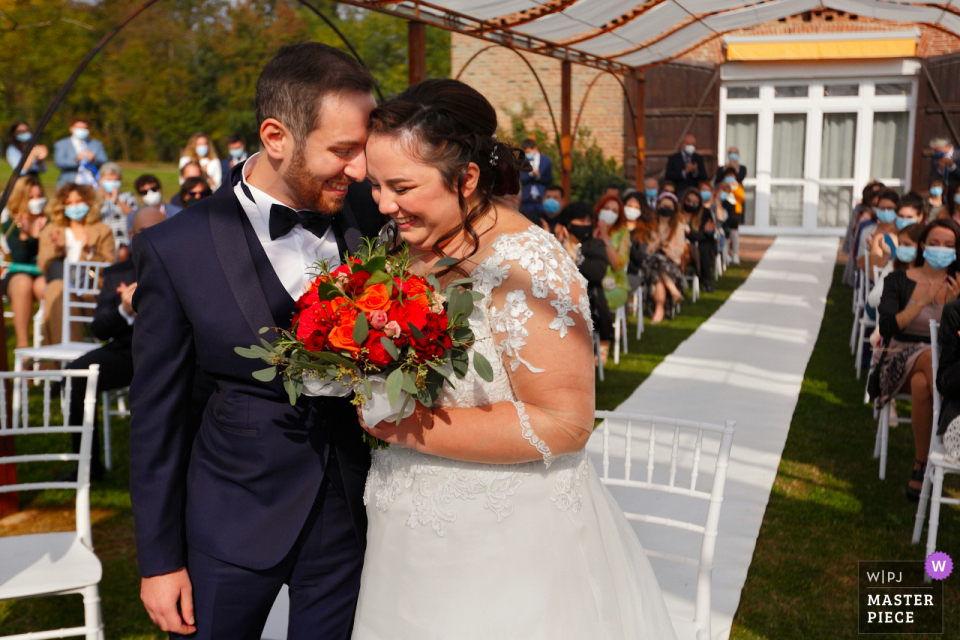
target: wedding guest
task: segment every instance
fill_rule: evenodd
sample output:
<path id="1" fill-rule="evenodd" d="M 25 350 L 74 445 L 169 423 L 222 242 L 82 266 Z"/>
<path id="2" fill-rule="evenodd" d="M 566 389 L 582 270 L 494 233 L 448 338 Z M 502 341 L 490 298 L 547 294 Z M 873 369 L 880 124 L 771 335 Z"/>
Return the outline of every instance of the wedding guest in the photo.
<path id="1" fill-rule="evenodd" d="M 609 196 L 616 197 L 619 201 L 620 197 L 620 186 L 616 183 L 609 183 L 605 189 L 603 196 Z"/>
<path id="2" fill-rule="evenodd" d="M 98 402 L 103 392 L 129 387 L 133 377 L 132 337 L 136 313 L 132 307 L 132 298 L 137 286 L 133 260 L 125 259 L 102 270 L 103 280 L 90 330 L 98 340 L 105 342 L 103 346 L 82 356 L 68 365 L 67 369 L 85 369 L 94 364 L 100 365 L 96 396 Z M 79 378 L 72 381 L 68 408 L 70 424 L 82 424 L 86 379 Z M 134 215 L 130 237 L 164 220 L 163 214 L 156 207 L 141 207 Z M 91 479 L 95 481 L 102 477 L 104 469 L 99 452 L 97 421 L 100 411 L 96 410 L 94 414 L 94 432 L 91 461 Z M 80 434 L 73 434 L 73 447 L 75 453 L 79 452 Z"/>
<path id="3" fill-rule="evenodd" d="M 890 272 L 904 270 L 914 266 L 919 238 L 925 227 L 925 223 L 921 222 L 907 226 L 897 232 L 897 246 L 894 257 L 880 273 L 868 295 L 867 302 L 870 308 L 877 309 L 881 301 L 885 278 Z"/>
<path id="4" fill-rule="evenodd" d="M 643 263 L 642 273 L 648 294 L 646 299 L 654 301 L 655 308 L 652 318 L 652 323 L 659 323 L 665 318 L 668 295 L 673 303 L 682 301 L 682 275 L 681 262 L 685 246 L 685 231 L 676 196 L 668 191 L 659 195 L 657 212 L 658 218 L 656 231 L 651 233 L 648 243 L 647 255 Z"/>
<path id="5" fill-rule="evenodd" d="M 163 202 L 162 186 L 158 178 L 152 174 L 142 174 L 134 181 L 134 188 L 145 207 L 155 207 L 164 215 L 165 219 L 171 218 L 182 210 L 183 208 L 171 203 L 167 203 Z M 132 215 L 128 217 L 128 228 L 132 228 Z"/>
<path id="6" fill-rule="evenodd" d="M 656 224 L 656 215 L 655 210 L 645 211 L 643 205 L 646 195 L 635 189 L 629 189 L 624 192 L 624 208 L 625 226 L 630 235 L 630 252 L 626 271 L 631 290 L 643 285 L 643 280 L 640 275 L 650 233 Z"/>
<path id="7" fill-rule="evenodd" d="M 741 184 L 746 179 L 747 167 L 740 163 L 739 152 L 737 147 L 733 146 L 728 149 L 728 153 L 727 157 L 728 161 L 726 165 L 719 167 L 716 173 L 714 184 L 719 185 L 723 180 L 725 174 L 725 170 L 729 167 L 734 169 L 736 173 L 734 174 L 737 182 Z"/>
<path id="8" fill-rule="evenodd" d="M 720 184 L 717 196 L 724 211 L 724 230 L 729 239 L 730 259 L 733 264 L 740 264 L 739 249 L 739 227 L 743 220 L 743 206 L 745 199 L 745 194 L 742 184 L 736 179 L 737 171 L 732 167 L 726 167 L 723 171 L 723 179 Z"/>
<path id="9" fill-rule="evenodd" d="M 126 260 L 129 256 L 128 215 L 132 214 L 137 205 L 135 196 L 130 192 L 121 192 L 122 184 L 122 170 L 116 163 L 107 162 L 100 169 L 100 176 L 99 193 L 102 201 L 101 212 L 101 221 L 109 227 L 113 232 L 118 262 Z"/>
<path id="10" fill-rule="evenodd" d="M 856 252 L 859 240 L 858 234 L 861 224 L 867 220 L 874 220 L 874 211 L 880 191 L 885 188 L 883 184 L 873 179 L 863 188 L 861 201 L 854 208 L 851 214 L 840 253 L 848 257 L 842 279 L 844 285 L 855 287 L 857 275 L 856 262 Z"/>
<path id="11" fill-rule="evenodd" d="M 74 182 L 81 165 L 85 163 L 97 168 L 109 161 L 103 145 L 99 140 L 90 138 L 90 127 L 88 121 L 82 118 L 78 118 L 73 121 L 70 128 L 70 137 L 59 140 L 54 145 L 54 163 L 61 171 L 56 185 L 57 189 L 68 183 Z"/>
<path id="12" fill-rule="evenodd" d="M 43 345 L 60 344 L 62 332 L 62 307 L 64 260 L 114 263 L 115 249 L 113 231 L 100 220 L 101 202 L 95 190 L 87 185 L 67 184 L 58 189 L 47 210 L 49 221 L 40 232 L 37 263 L 37 267 L 46 278 L 47 284 L 43 294 L 44 306 L 43 333 Z M 71 329 L 71 340 L 79 341 L 83 336 L 79 326 L 73 325 Z"/>
<path id="13" fill-rule="evenodd" d="M 179 166 L 181 170 L 187 163 L 194 162 L 198 164 L 209 181 L 211 187 L 214 191 L 220 186 L 222 178 L 222 168 L 214 146 L 210 143 L 210 139 L 205 133 L 197 132 L 190 137 L 181 155 Z"/>
<path id="14" fill-rule="evenodd" d="M 691 134 L 687 134 L 684 139 L 680 150 L 668 157 L 665 173 L 665 177 L 674 184 L 676 193 L 683 193 L 687 188 L 698 185 L 700 181 L 708 178 L 705 168 L 703 157 L 696 152 L 696 138 Z"/>
<path id="15" fill-rule="evenodd" d="M 960 150 L 954 148 L 951 142 L 944 138 L 935 138 L 930 140 L 929 145 L 934 151 L 931 161 L 930 178 L 939 177 L 947 184 L 956 181 L 960 181 Z"/>
<path id="16" fill-rule="evenodd" d="M 914 192 L 910 192 L 899 201 L 892 222 L 888 222 L 889 218 L 888 211 L 880 209 L 877 213 L 879 223 L 870 245 L 870 258 L 871 272 L 873 265 L 885 270 L 895 256 L 898 245 L 899 232 L 911 225 L 924 222 L 924 206 L 922 198 Z M 872 272 L 868 277 L 873 278 Z"/>
<path id="17" fill-rule="evenodd" d="M 179 193 L 180 200 L 185 208 L 212 195 L 212 191 L 205 179 L 198 177 L 196 178 L 188 178 L 183 184 Z"/>
<path id="18" fill-rule="evenodd" d="M 609 307 L 615 310 L 627 303 L 629 294 L 635 287 L 630 285 L 630 280 L 627 274 L 627 266 L 629 262 L 631 243 L 630 231 L 627 227 L 623 204 L 618 195 L 606 194 L 600 198 L 594 208 L 594 235 L 605 243 L 609 266 L 607 274 L 609 280 L 604 288 Z"/>
<path id="19" fill-rule="evenodd" d="M 15 169 L 21 160 L 22 155 L 33 135 L 30 126 L 22 120 L 16 120 L 10 127 L 8 137 L 8 145 L 6 149 L 6 158 L 11 167 Z M 20 174 L 38 174 L 46 171 L 45 161 L 48 156 L 48 148 L 44 145 L 36 144 L 30 151 Z"/>
<path id="20" fill-rule="evenodd" d="M 659 188 L 657 179 L 652 177 L 644 179 L 644 190 L 643 197 L 640 201 L 640 210 L 652 216 L 656 216 L 657 199 L 659 192 Z"/>
<path id="21" fill-rule="evenodd" d="M 903 390 L 911 394 L 911 417 L 915 446 L 915 461 L 907 489 L 907 498 L 916 501 L 919 497 L 926 465 L 932 428 L 933 379 L 930 352 L 929 319 L 940 320 L 944 305 L 957 299 L 960 283 L 957 279 L 956 249 L 960 242 L 960 226 L 951 220 L 935 220 L 926 227 L 919 237 L 915 267 L 893 272 L 885 278 L 883 293 L 878 311 L 878 324 L 884 347 L 875 368 L 879 391 L 876 401 L 878 408 Z"/>
<path id="22" fill-rule="evenodd" d="M 949 217 L 960 224 L 960 182 L 950 183 L 947 190 L 949 197 L 947 204 L 947 208 L 949 213 Z"/>
<path id="23" fill-rule="evenodd" d="M 942 401 L 939 420 L 937 427 L 937 435 L 942 436 L 948 427 L 960 414 L 960 300 L 956 300 L 944 306 L 938 334 L 938 345 L 940 352 L 936 382 L 937 391 L 942 395 Z"/>
<path id="24" fill-rule="evenodd" d="M 15 184 L 3 214 L 2 228 L 4 251 L 9 258 L 10 263 L 2 280 L 3 294 L 9 299 L 13 318 L 17 348 L 29 347 L 29 329 L 33 314 L 33 302 L 41 300 L 46 282 L 37 265 L 38 239 L 46 221 L 44 213 L 47 202 L 42 185 L 34 175 L 27 175 L 19 178 Z"/>
<path id="25" fill-rule="evenodd" d="M 182 186 L 186 180 L 193 178 L 202 178 L 206 181 L 207 180 L 203 171 L 199 164 L 195 162 L 188 162 L 181 167 L 179 174 L 179 184 Z M 182 209 L 186 206 L 182 201 L 180 197 L 179 191 L 172 196 L 170 203 Z"/>
<path id="26" fill-rule="evenodd" d="M 677 189 L 676 184 L 670 180 L 664 180 L 661 191 L 666 192 L 673 193 L 676 197 Z"/>
<path id="27" fill-rule="evenodd" d="M 524 140 L 521 146 L 531 168 L 530 172 L 521 172 L 521 212 L 537 225 L 543 214 L 543 208 L 541 202 L 542 191 L 553 182 L 552 165 L 550 158 L 540 153 L 535 139 L 529 138 Z"/>
<path id="28" fill-rule="evenodd" d="M 245 142 L 242 136 L 238 133 L 234 133 L 227 137 L 227 142 L 229 157 L 222 161 L 221 173 L 223 177 L 228 176 L 231 169 L 237 165 L 242 163 L 248 159 L 248 156 L 245 147 Z"/>
<path id="29" fill-rule="evenodd" d="M 572 258 L 576 261 L 580 272 L 588 282 L 588 295 L 594 319 L 594 328 L 600 339 L 600 355 L 601 365 L 606 363 L 614 333 L 613 317 L 604 292 L 603 281 L 610 265 L 604 242 L 595 236 L 593 225 L 594 214 L 590 206 L 585 203 L 575 202 L 567 205 L 561 212 L 554 233 Z"/>
<path id="30" fill-rule="evenodd" d="M 944 193 L 944 184 L 942 179 L 938 177 L 931 179 L 929 188 L 927 201 L 928 211 L 928 216 L 931 220 L 940 217 L 940 213 L 945 210 Z"/>
<path id="31" fill-rule="evenodd" d="M 891 233 L 895 235 L 896 231 L 895 220 L 900 198 L 898 193 L 891 189 L 885 189 L 879 193 L 876 209 L 873 213 L 874 217 L 872 224 L 862 225 L 859 231 L 859 242 L 856 255 L 857 265 L 860 269 L 864 269 L 867 257 L 870 253 L 875 235 L 879 232 L 882 236 Z"/>
<path id="32" fill-rule="evenodd" d="M 709 210 L 705 207 L 701 191 L 697 188 L 690 187 L 683 195 L 681 199 L 681 208 L 686 230 L 686 239 L 694 245 L 695 250 L 691 252 L 694 257 L 701 288 L 709 293 L 713 292 L 712 279 L 713 268 L 716 254 L 716 223 Z"/>
<path id="33" fill-rule="evenodd" d="M 557 219 L 561 209 L 564 198 L 564 192 L 561 186 L 551 184 L 545 188 L 542 202 L 543 212 L 543 216 L 540 221 L 542 227 L 552 232 L 557 224 Z"/>

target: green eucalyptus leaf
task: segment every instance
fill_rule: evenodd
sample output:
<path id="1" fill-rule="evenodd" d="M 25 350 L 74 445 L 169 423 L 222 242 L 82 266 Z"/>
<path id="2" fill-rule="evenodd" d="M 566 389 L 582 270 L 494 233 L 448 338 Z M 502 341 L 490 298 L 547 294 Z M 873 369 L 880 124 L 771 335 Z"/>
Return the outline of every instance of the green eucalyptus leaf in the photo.
<path id="1" fill-rule="evenodd" d="M 472 330 L 466 326 L 459 326 L 453 330 L 452 335 L 453 340 L 464 343 L 468 343 L 472 342 L 474 338 Z"/>
<path id="2" fill-rule="evenodd" d="M 391 339 L 384 336 L 380 336 L 380 341 L 382 345 L 394 361 L 399 360 L 399 352 L 394 343 Z"/>
<path id="3" fill-rule="evenodd" d="M 369 399 L 372 395 L 372 387 L 368 377 L 363 379 L 364 395 Z"/>
<path id="4" fill-rule="evenodd" d="M 321 282 L 317 288 L 317 294 L 320 301 L 328 301 L 343 295 L 341 291 L 335 287 L 331 282 Z"/>
<path id="5" fill-rule="evenodd" d="M 454 265 L 458 263 L 458 259 L 454 257 L 446 257 L 437 261 L 434 266 L 441 268 L 445 268 Z"/>
<path id="6" fill-rule="evenodd" d="M 469 368 L 469 359 L 466 349 L 460 350 L 451 350 L 450 360 L 454 373 L 458 378 L 463 379 L 465 376 Z"/>
<path id="7" fill-rule="evenodd" d="M 259 370 L 254 372 L 253 375 L 256 379 L 265 382 L 269 382 L 273 380 L 276 376 L 277 372 L 276 367 L 270 367 L 265 369 Z"/>
<path id="8" fill-rule="evenodd" d="M 416 384 L 416 380 L 410 371 L 404 370 L 402 380 L 402 389 L 409 394 L 416 395 L 418 391 Z"/>
<path id="9" fill-rule="evenodd" d="M 378 256 L 370 259 L 362 266 L 362 270 L 372 274 L 385 271 L 386 265 L 386 258 L 382 256 Z"/>
<path id="10" fill-rule="evenodd" d="M 433 273 L 427 275 L 426 279 L 428 283 L 434 290 L 439 292 L 441 289 L 439 281 Z"/>
<path id="11" fill-rule="evenodd" d="M 482 300 L 484 298 L 484 294 L 480 292 L 470 290 L 469 293 L 471 296 L 474 302 L 478 302 Z"/>
<path id="12" fill-rule="evenodd" d="M 268 342 L 262 338 L 260 340 L 263 347 L 265 349 L 271 354 L 275 352 L 275 346 L 269 342 Z"/>
<path id="13" fill-rule="evenodd" d="M 416 327 L 413 323 L 409 322 L 408 321 L 408 325 L 414 338 L 418 340 L 424 340 L 424 335 L 420 329 Z"/>
<path id="14" fill-rule="evenodd" d="M 405 393 L 404 399 L 397 417 L 395 423 L 397 425 L 399 425 L 403 418 L 405 411 L 407 405 L 409 401 L 411 396 Z"/>
<path id="15" fill-rule="evenodd" d="M 447 285 L 450 286 L 455 287 L 473 283 L 477 280 L 471 277 L 460 278 L 452 281 Z"/>
<path id="16" fill-rule="evenodd" d="M 313 353 L 317 358 L 353 369 L 357 368 L 354 362 L 335 353 L 323 351 L 324 352 L 317 352 Z"/>
<path id="17" fill-rule="evenodd" d="M 373 274 L 366 282 L 366 286 L 370 286 L 378 284 L 387 284 L 393 282 L 393 278 L 387 273 L 383 271 L 378 272 Z"/>
<path id="18" fill-rule="evenodd" d="M 361 311 L 357 314 L 356 322 L 353 331 L 353 339 L 356 344 L 361 346 L 366 340 L 369 333 L 369 328 L 365 313 Z"/>
<path id="19" fill-rule="evenodd" d="M 391 406 L 395 405 L 399 399 L 402 390 L 403 374 L 400 369 L 395 369 L 388 377 L 386 383 L 386 388 L 389 401 Z"/>
<path id="20" fill-rule="evenodd" d="M 284 377 L 284 387 L 288 394 L 288 398 L 292 406 L 296 404 L 298 397 L 297 387 L 295 381 L 289 377 Z"/>
<path id="21" fill-rule="evenodd" d="M 235 352 L 239 355 L 245 358 L 258 359 L 261 357 L 261 354 L 252 348 L 235 347 Z"/>
<path id="22" fill-rule="evenodd" d="M 263 334 L 269 331 L 271 329 L 268 327 L 263 327 L 259 330 L 259 334 Z"/>
<path id="23" fill-rule="evenodd" d="M 492 382 L 493 378 L 493 369 L 489 362 L 482 354 L 477 351 L 474 351 L 474 356 L 473 360 L 474 368 L 479 376 L 486 382 Z"/>

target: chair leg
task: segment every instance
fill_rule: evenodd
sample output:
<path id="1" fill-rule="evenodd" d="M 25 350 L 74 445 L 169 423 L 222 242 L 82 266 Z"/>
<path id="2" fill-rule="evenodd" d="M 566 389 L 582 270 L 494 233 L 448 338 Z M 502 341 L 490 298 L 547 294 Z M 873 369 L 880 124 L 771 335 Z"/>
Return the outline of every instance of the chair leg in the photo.
<path id="1" fill-rule="evenodd" d="M 619 364 L 620 354 L 620 342 L 621 328 L 619 308 L 615 315 L 614 330 L 614 343 L 613 347 L 614 351 L 614 364 Z"/>
<path id="2" fill-rule="evenodd" d="M 879 427 L 881 431 L 879 478 L 884 481 L 887 463 L 889 432 L 889 419 L 890 409 L 888 404 L 885 411 L 881 413 L 881 417 Z"/>
<path id="3" fill-rule="evenodd" d="M 12 403 L 12 428 L 19 428 L 19 423 L 21 404 L 21 377 L 16 377 L 13 382 Z M 14 372 L 22 372 L 23 368 L 23 358 L 19 355 L 15 355 Z"/>
<path id="4" fill-rule="evenodd" d="M 93 585 L 82 589 L 83 596 L 86 632 L 85 636 L 86 640 L 103 640 L 104 636 L 103 629 L 99 594 L 97 585 Z"/>
<path id="5" fill-rule="evenodd" d="M 925 473 L 919 500 L 912 540 L 912 544 L 918 544 L 921 539 L 924 522 L 931 492 L 933 471 L 934 465 L 928 465 L 927 469 Z"/>
<path id="6" fill-rule="evenodd" d="M 594 336 L 594 347 L 596 359 L 599 380 L 602 382 L 604 381 L 604 371 L 602 359 L 601 357 L 600 340 L 599 334 L 595 333 Z"/>
<path id="7" fill-rule="evenodd" d="M 628 321 L 628 316 L 626 307 L 624 306 L 621 312 L 621 318 L 622 328 L 621 332 L 622 348 L 624 354 L 628 353 L 628 336 L 629 332 Z"/>
<path id="8" fill-rule="evenodd" d="M 861 375 L 863 354 L 863 348 L 865 337 L 865 333 L 866 327 L 865 323 L 861 320 L 859 330 L 859 338 L 856 351 L 856 360 L 855 364 L 856 370 L 856 377 L 859 381 Z"/>
<path id="9" fill-rule="evenodd" d="M 700 295 L 700 286 L 699 277 L 694 274 L 692 284 L 692 296 L 693 302 L 698 302 Z"/>
<path id="10" fill-rule="evenodd" d="M 881 432 L 885 417 L 887 414 L 887 405 L 884 405 L 879 412 L 875 412 L 878 426 L 875 441 L 875 447 L 873 455 L 874 459 L 879 459 L 881 446 Z"/>
<path id="11" fill-rule="evenodd" d="M 103 432 L 104 462 L 106 470 L 112 470 L 112 457 L 111 434 L 111 411 L 110 392 L 102 392 Z"/>
<path id="12" fill-rule="evenodd" d="M 936 546 L 938 531 L 943 482 L 944 478 L 944 468 L 936 464 L 934 471 L 931 493 L 927 545 L 925 558 L 936 551 Z"/>
<path id="13" fill-rule="evenodd" d="M 851 333 L 850 341 L 851 355 L 855 354 L 856 346 L 855 342 L 858 334 L 860 317 L 859 304 L 854 312 L 854 320 L 853 327 Z"/>

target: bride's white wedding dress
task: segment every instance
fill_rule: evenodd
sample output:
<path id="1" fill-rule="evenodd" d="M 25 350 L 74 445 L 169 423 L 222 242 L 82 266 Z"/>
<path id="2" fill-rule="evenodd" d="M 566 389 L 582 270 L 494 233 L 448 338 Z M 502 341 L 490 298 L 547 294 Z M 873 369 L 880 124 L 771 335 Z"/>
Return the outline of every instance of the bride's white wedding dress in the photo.
<path id="1" fill-rule="evenodd" d="M 353 640 L 659 639 L 676 638 L 656 578 L 633 530 L 598 476 L 585 451 L 554 458 L 545 442 L 537 437 L 512 389 L 506 369 L 522 366 L 549 377 L 551 360 L 564 354 L 525 352 L 526 322 L 534 314 L 527 306 L 528 297 L 548 298 L 556 313 L 548 328 L 563 337 L 575 316 L 590 319 L 586 285 L 573 262 L 554 237 L 538 227 L 498 237 L 493 252 L 474 272 L 474 290 L 485 294 L 469 320 L 479 350 L 493 365 L 495 379 L 487 384 L 471 368 L 464 380 L 454 378 L 438 403 L 445 407 L 475 407 L 507 400 L 517 407 L 516 429 L 542 454 L 544 460 L 511 465 L 468 463 L 427 455 L 395 446 L 374 452 L 364 496 L 369 521 L 367 546 Z M 508 291 L 503 309 L 493 308 L 491 294 L 517 268 L 529 272 L 530 290 Z"/>

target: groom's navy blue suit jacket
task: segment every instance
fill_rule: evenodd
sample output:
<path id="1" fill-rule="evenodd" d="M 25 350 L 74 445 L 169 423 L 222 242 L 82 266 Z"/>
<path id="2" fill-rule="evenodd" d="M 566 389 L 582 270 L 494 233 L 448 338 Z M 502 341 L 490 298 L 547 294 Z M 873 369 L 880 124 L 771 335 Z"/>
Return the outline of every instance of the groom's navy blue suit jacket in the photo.
<path id="1" fill-rule="evenodd" d="M 295 306 L 269 262 L 232 188 L 238 177 L 239 165 L 216 193 L 169 220 L 134 236 L 133 251 L 138 285 L 133 304 L 137 312 L 133 343 L 135 374 L 131 387 L 130 482 L 141 576 L 163 575 L 186 565 L 185 544 L 217 559 L 259 571 L 277 565 L 291 550 L 307 518 L 333 454 L 362 547 L 367 524 L 361 496 L 370 459 L 369 448 L 363 443 L 354 407 L 346 399 L 301 397 L 293 407 L 279 377 L 270 382 L 258 382 L 251 373 L 267 366 L 263 361 L 242 358 L 233 349 L 258 344 L 261 336 L 272 342 L 275 333 L 259 334 L 261 327 L 288 327 Z M 333 223 L 341 253 L 356 250 L 363 235 L 376 235 L 380 219 L 365 184 L 352 185 L 345 206 Z M 191 428 L 189 418 L 195 381 L 200 375 L 213 379 L 214 389 L 198 427 Z"/>

